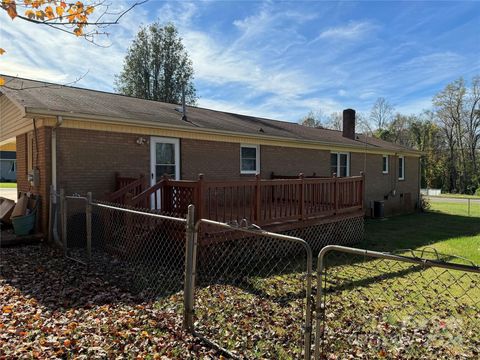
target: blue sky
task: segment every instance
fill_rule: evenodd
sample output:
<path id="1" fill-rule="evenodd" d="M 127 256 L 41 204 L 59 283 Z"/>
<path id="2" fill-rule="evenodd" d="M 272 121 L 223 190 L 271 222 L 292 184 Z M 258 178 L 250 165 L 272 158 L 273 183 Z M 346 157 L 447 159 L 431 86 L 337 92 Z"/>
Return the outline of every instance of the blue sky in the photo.
<path id="1" fill-rule="evenodd" d="M 195 72 L 195 83 L 199 97 L 199 106 L 291 121 L 296 121 L 311 110 L 328 114 L 349 107 L 367 113 L 377 97 L 384 97 L 403 113 L 415 113 L 430 107 L 432 96 L 448 83 L 462 76 L 468 80 L 480 73 L 480 2 L 339 2 L 211 1 L 181 2 L 151 0 L 123 17 L 121 24 L 110 28 L 109 48 L 100 48 L 67 34 L 17 20 L 11 21 L 4 12 L 0 11 L 0 46 L 8 51 L 0 60 L 0 72 L 19 76 L 64 83 L 72 81 L 86 73 L 76 86 L 112 91 L 115 74 L 121 71 L 123 56 L 139 25 L 158 20 L 162 22 L 172 21 L 176 24 L 192 59 Z M 132 1 L 114 1 L 116 8 L 127 6 Z"/>

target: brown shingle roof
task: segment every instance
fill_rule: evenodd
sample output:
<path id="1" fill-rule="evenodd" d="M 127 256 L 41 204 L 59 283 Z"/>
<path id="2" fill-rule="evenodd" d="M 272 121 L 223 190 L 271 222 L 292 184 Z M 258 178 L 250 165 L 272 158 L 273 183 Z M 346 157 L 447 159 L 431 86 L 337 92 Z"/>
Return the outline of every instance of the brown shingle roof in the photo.
<path id="1" fill-rule="evenodd" d="M 120 122 L 132 120 L 149 122 L 153 124 L 176 126 L 187 128 L 199 128 L 207 130 L 241 133 L 249 135 L 268 136 L 303 141 L 310 141 L 365 148 L 365 141 L 368 149 L 384 149 L 394 151 L 415 151 L 399 145 L 358 134 L 355 140 L 343 137 L 340 131 L 307 127 L 293 123 L 188 106 L 187 111 L 188 121 L 182 120 L 182 114 L 178 111 L 179 105 L 140 99 L 117 94 L 49 83 L 27 79 L 3 76 L 6 80 L 6 86 L 0 88 L 1 92 L 24 107 L 27 113 L 38 111 L 65 114 L 105 117 L 116 119 Z"/>

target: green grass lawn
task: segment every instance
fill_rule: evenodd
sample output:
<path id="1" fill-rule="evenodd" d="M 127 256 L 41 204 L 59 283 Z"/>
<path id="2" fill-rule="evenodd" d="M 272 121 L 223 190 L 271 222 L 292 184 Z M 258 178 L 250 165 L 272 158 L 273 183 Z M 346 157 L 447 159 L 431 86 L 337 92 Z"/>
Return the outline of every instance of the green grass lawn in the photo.
<path id="1" fill-rule="evenodd" d="M 474 201 L 470 200 L 470 213 L 468 207 L 468 202 L 466 201 L 463 203 L 439 202 L 431 202 L 429 210 L 433 212 L 438 212 L 452 215 L 463 216 L 467 216 L 480 217 L 480 199 Z"/>
<path id="2" fill-rule="evenodd" d="M 480 274 L 426 267 L 389 260 L 379 260 L 340 253 L 331 253 L 327 259 L 326 289 L 325 355 L 334 354 L 339 358 L 356 357 L 362 354 L 368 358 L 431 358 L 432 353 L 439 359 L 476 357 L 480 341 L 478 330 L 480 326 L 480 311 L 478 301 L 480 297 Z M 480 265 L 480 213 L 477 209 L 469 218 L 462 209 L 463 204 L 449 203 L 432 203 L 430 212 L 394 217 L 383 220 L 366 220 L 366 239 L 355 247 L 388 252 L 397 252 L 401 249 L 413 249 L 416 256 L 421 255 L 421 249 L 434 249 L 440 253 L 459 256 Z M 440 255 L 442 260 L 467 264 L 469 262 Z M 429 259 L 437 257 L 431 252 L 423 255 Z M 401 255 L 410 253 L 400 251 Z"/>
<path id="3" fill-rule="evenodd" d="M 0 182 L 0 188 L 15 188 L 17 187 L 17 183 L 5 182 Z"/>
<path id="4" fill-rule="evenodd" d="M 365 229 L 366 233 L 366 240 L 358 245 L 359 247 L 374 250 L 391 252 L 401 249 L 420 249 L 428 247 L 434 248 L 439 252 L 464 257 L 480 265 L 480 203 L 471 203 L 471 217 L 467 216 L 466 205 L 454 203 L 432 203 L 429 212 L 394 217 L 383 220 L 367 220 Z"/>

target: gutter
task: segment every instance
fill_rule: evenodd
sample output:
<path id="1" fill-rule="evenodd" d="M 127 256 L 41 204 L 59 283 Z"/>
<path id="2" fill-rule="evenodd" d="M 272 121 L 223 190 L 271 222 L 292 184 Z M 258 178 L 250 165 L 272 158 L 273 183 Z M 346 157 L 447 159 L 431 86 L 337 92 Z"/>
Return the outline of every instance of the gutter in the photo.
<path id="1" fill-rule="evenodd" d="M 361 153 L 366 152 L 363 143 L 360 145 L 344 144 L 342 143 L 310 140 L 306 140 L 292 137 L 286 138 L 276 136 L 260 135 L 231 131 L 224 131 L 212 129 L 198 128 L 194 128 L 187 126 L 176 125 L 161 123 L 155 124 L 150 121 L 144 121 L 135 119 L 117 118 L 112 117 L 87 114 L 79 114 L 71 112 L 60 111 L 31 108 L 26 108 L 27 116 L 59 116 L 66 120 L 87 120 L 99 122 L 113 123 L 117 125 L 125 124 L 126 125 L 139 125 L 156 129 L 161 128 L 169 130 L 181 130 L 191 132 L 220 135 L 231 135 L 261 139 L 279 141 L 292 141 L 308 145 L 321 145 L 329 147 L 340 147 L 358 150 Z M 381 152 L 385 154 L 393 155 L 400 151 L 403 154 L 414 156 L 420 156 L 424 153 L 414 150 L 389 150 L 379 147 L 370 147 L 367 151 Z"/>

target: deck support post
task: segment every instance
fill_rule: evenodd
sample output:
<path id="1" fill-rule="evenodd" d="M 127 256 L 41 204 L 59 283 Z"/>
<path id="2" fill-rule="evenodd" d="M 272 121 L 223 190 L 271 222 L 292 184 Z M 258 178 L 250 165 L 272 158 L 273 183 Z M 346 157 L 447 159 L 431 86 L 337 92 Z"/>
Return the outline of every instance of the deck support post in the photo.
<path id="1" fill-rule="evenodd" d="M 261 197 L 260 178 L 260 174 L 256 174 L 255 179 L 256 177 L 255 190 L 255 196 L 254 207 L 255 205 L 254 211 L 254 215 L 253 219 L 255 224 L 259 225 L 260 221 L 259 222 L 261 210 Z"/>
<path id="2" fill-rule="evenodd" d="M 339 185 L 337 175 L 336 173 L 333 174 L 334 184 L 334 215 L 337 215 L 338 211 L 339 203 Z"/>
<path id="3" fill-rule="evenodd" d="M 194 204 L 196 208 L 196 214 L 197 212 L 196 219 L 198 220 L 202 219 L 204 216 L 203 210 L 204 208 L 204 174 L 199 172 L 198 177 L 197 186 L 196 190 L 196 194 L 194 198 Z"/>
<path id="4" fill-rule="evenodd" d="M 304 173 L 300 173 L 299 175 L 300 183 L 300 192 L 299 196 L 300 208 L 300 218 L 301 220 L 305 220 L 305 190 Z"/>
<path id="5" fill-rule="evenodd" d="M 361 204 L 362 202 L 361 209 L 364 213 L 365 211 L 365 204 L 366 200 L 365 187 L 365 172 L 363 171 L 361 171 L 360 174 L 362 178 L 361 193 Z"/>

